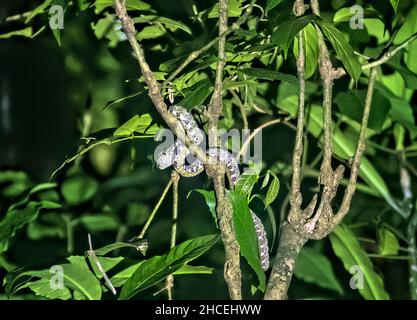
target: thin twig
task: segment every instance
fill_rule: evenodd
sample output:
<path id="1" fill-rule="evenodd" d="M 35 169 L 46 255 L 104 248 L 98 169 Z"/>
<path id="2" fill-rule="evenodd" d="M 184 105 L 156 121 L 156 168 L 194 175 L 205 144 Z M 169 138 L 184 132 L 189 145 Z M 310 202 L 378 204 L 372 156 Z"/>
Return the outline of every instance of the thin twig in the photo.
<path id="1" fill-rule="evenodd" d="M 157 203 L 151 213 L 143 228 L 137 237 L 137 239 L 143 239 L 143 238 L 145 234 L 155 215 L 166 196 L 173 182 L 172 178 L 171 178 L 166 186 Z"/>
<path id="2" fill-rule="evenodd" d="M 352 163 L 351 168 L 351 172 L 348 185 L 345 190 L 344 196 L 339 210 L 335 216 L 334 219 L 336 225 L 340 223 L 349 210 L 351 201 L 354 194 L 358 173 L 359 175 L 360 161 L 363 153 L 365 149 L 366 132 L 372 101 L 375 82 L 376 77 L 377 73 L 377 66 L 371 69 L 369 80 L 368 87 L 362 119 L 360 130 L 354 157 Z"/>
<path id="3" fill-rule="evenodd" d="M 108 287 L 112 292 L 115 296 L 117 293 L 117 292 L 112 283 L 108 277 L 104 269 L 96 255 L 94 250 L 93 249 L 91 237 L 90 233 L 88 233 L 88 237 L 89 249 L 87 252 L 87 256 L 93 259 L 99 270 L 102 275 L 103 279 L 104 279 L 106 284 Z"/>
<path id="4" fill-rule="evenodd" d="M 379 66 L 390 60 L 393 57 L 400 51 L 405 48 L 412 42 L 417 39 L 417 33 L 415 33 L 407 39 L 400 44 L 392 48 L 383 54 L 381 57 L 374 61 L 362 65 L 362 70 L 366 70 L 375 67 Z M 346 71 L 345 70 L 341 70 L 339 74 L 341 76 L 345 75 Z"/>
<path id="5" fill-rule="evenodd" d="M 252 139 L 261 131 L 266 128 L 275 124 L 281 123 L 288 120 L 288 118 L 284 118 L 286 119 L 276 119 L 268 121 L 264 123 L 255 129 L 246 139 L 242 145 L 242 146 L 239 152 L 236 156 L 236 159 L 239 160 L 241 156 L 245 153 Z"/>
<path id="6" fill-rule="evenodd" d="M 177 229 L 178 211 L 178 187 L 180 176 L 174 169 L 171 174 L 171 179 L 173 182 L 173 198 L 172 219 L 171 236 L 170 249 L 174 248 L 176 244 Z M 171 300 L 173 299 L 172 294 L 172 289 L 174 285 L 174 277 L 172 273 L 166 278 L 166 282 L 165 286 L 167 290 L 168 294 L 168 299 Z"/>
<path id="7" fill-rule="evenodd" d="M 214 89 L 208 108 L 207 112 L 208 122 L 208 136 L 209 146 L 218 146 L 217 131 L 217 123 L 221 113 L 223 105 L 222 102 L 223 80 L 223 71 L 226 64 L 227 59 L 225 50 L 226 42 L 226 37 L 219 38 L 218 47 L 217 64 L 215 78 Z M 219 35 L 223 34 L 227 30 L 228 18 L 228 0 L 219 0 Z"/>
<path id="8" fill-rule="evenodd" d="M 389 60 L 401 50 L 406 47 L 413 41 L 417 38 L 417 33 L 415 33 L 407 39 L 397 46 L 386 52 L 383 56 L 376 60 L 372 62 L 366 64 L 362 66 L 362 70 L 365 70 L 370 69 L 374 67 L 379 66 L 383 64 Z"/>

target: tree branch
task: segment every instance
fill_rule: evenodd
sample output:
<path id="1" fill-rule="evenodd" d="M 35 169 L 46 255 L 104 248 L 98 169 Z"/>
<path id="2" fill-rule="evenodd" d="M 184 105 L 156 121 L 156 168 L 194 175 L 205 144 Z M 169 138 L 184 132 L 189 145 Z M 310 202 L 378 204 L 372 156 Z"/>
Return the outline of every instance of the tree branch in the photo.
<path id="1" fill-rule="evenodd" d="M 340 223 L 349 210 L 351 201 L 354 194 L 356 185 L 357 177 L 359 173 L 360 165 L 360 161 L 363 153 L 365 149 L 366 131 L 370 112 L 371 108 L 374 88 L 377 71 L 377 67 L 373 67 L 370 72 L 368 87 L 362 119 L 360 130 L 354 157 L 351 167 L 351 172 L 348 185 L 345 190 L 344 196 L 340 207 L 337 213 L 334 218 L 334 224 L 336 225 Z"/>
<path id="2" fill-rule="evenodd" d="M 167 194 L 173 182 L 173 179 L 171 178 L 166 186 L 157 203 L 151 213 L 148 219 L 145 224 L 140 233 L 137 237 L 139 239 L 143 239 L 144 236 L 156 213 L 161 205 Z"/>
<path id="3" fill-rule="evenodd" d="M 203 150 L 197 146 L 193 144 L 192 140 L 185 134 L 179 121 L 172 115 L 168 111 L 160 90 L 160 86 L 146 61 L 142 47 L 136 40 L 136 31 L 133 20 L 126 11 L 125 0 L 115 0 L 115 7 L 116 13 L 121 22 L 127 38 L 133 50 L 146 84 L 148 85 L 148 94 L 157 110 L 165 122 L 178 138 L 180 138 L 193 154 L 205 163 L 207 163 L 209 158 Z"/>
<path id="4" fill-rule="evenodd" d="M 388 51 L 384 54 L 378 59 L 372 62 L 366 64 L 362 66 L 362 70 L 366 70 L 375 67 L 379 66 L 383 64 L 389 60 L 400 51 L 406 47 L 417 38 L 417 33 L 416 33 L 397 46 Z"/>
<path id="5" fill-rule="evenodd" d="M 177 227 L 178 213 L 178 187 L 180 176 L 174 169 L 171 173 L 171 180 L 173 183 L 173 200 L 172 217 L 171 238 L 170 245 L 170 249 L 174 248 L 176 244 Z M 168 300 L 172 300 L 172 289 L 174 285 L 174 277 L 171 273 L 166 279 L 165 286 L 167 290 L 168 294 Z"/>
<path id="6" fill-rule="evenodd" d="M 415 33 L 407 39 L 400 44 L 392 48 L 383 54 L 381 57 L 374 61 L 362 65 L 362 70 L 366 70 L 375 67 L 379 66 L 390 60 L 393 57 L 400 51 L 405 48 L 412 42 L 417 39 L 417 33 Z M 346 75 L 346 71 L 342 68 L 339 75 L 341 76 Z"/>
<path id="7" fill-rule="evenodd" d="M 212 177 L 216 196 L 216 209 L 219 221 L 219 225 L 221 232 L 221 234 L 225 249 L 225 254 L 224 277 L 228 285 L 230 298 L 234 300 L 242 300 L 241 285 L 240 252 L 240 247 L 238 242 L 237 242 L 233 226 L 233 209 L 229 199 L 227 197 L 225 187 L 225 170 L 224 166 L 216 166 L 213 173 L 209 170 L 214 168 L 208 168 L 208 174 Z"/>
<path id="8" fill-rule="evenodd" d="M 225 254 L 224 277 L 228 285 L 230 298 L 234 300 L 238 300 L 242 299 L 241 286 L 240 251 L 239 243 L 237 242 L 233 225 L 233 209 L 229 199 L 227 198 L 225 186 L 225 176 L 226 170 L 225 165 L 219 162 L 205 166 L 207 173 L 213 180 L 216 198 L 216 209 L 225 250 Z M 219 41 L 218 48 L 218 59 L 216 71 L 214 91 L 206 113 L 208 120 L 208 132 L 209 146 L 218 146 L 217 125 L 222 109 L 223 73 L 224 67 L 226 63 L 226 54 L 225 52 L 226 38 L 222 37 Z M 219 36 L 227 30 L 228 12 L 228 0 L 219 0 Z"/>
<path id="9" fill-rule="evenodd" d="M 298 46 L 297 69 L 297 74 L 299 83 L 298 110 L 295 143 L 293 151 L 292 165 L 293 169 L 290 200 L 290 211 L 289 215 L 291 220 L 293 215 L 297 214 L 299 212 L 302 201 L 300 190 L 301 176 L 301 162 L 303 151 L 303 140 L 305 116 L 305 55 L 304 32 L 302 29 L 298 35 Z M 300 16 L 304 14 L 305 10 L 303 0 L 296 0 L 293 9 L 295 15 Z"/>
<path id="10" fill-rule="evenodd" d="M 236 156 L 235 158 L 238 162 L 240 158 L 244 153 L 245 153 L 249 145 L 251 140 L 261 131 L 266 128 L 275 124 L 281 123 L 286 121 L 290 119 L 288 118 L 282 118 L 280 119 L 276 119 L 268 121 L 264 123 L 255 129 L 244 142 L 239 152 Z"/>
<path id="11" fill-rule="evenodd" d="M 301 236 L 290 223 L 284 222 L 282 227 L 279 245 L 264 297 L 265 300 L 281 300 L 287 298 L 287 292 L 292 276 L 296 258 L 299 251 L 307 240 L 307 238 Z M 288 221 L 295 221 L 301 213 L 301 209 L 302 197 L 300 192 L 301 176 L 301 162 L 303 151 L 303 138 L 305 115 L 305 61 L 304 38 L 304 32 L 302 29 L 298 35 L 298 44 L 297 73 L 299 84 L 298 109 L 296 133 L 292 164 L 293 169 L 290 200 L 290 211 L 288 217 Z M 295 0 L 293 9 L 294 15 L 299 16 L 303 15 L 305 11 L 303 0 Z"/>
<path id="12" fill-rule="evenodd" d="M 308 239 L 302 236 L 294 229 L 292 225 L 285 222 L 281 229 L 281 234 L 277 253 L 269 280 L 267 289 L 263 299 L 268 300 L 282 300 L 287 299 L 287 292 L 290 284 L 296 261 L 299 252 Z"/>

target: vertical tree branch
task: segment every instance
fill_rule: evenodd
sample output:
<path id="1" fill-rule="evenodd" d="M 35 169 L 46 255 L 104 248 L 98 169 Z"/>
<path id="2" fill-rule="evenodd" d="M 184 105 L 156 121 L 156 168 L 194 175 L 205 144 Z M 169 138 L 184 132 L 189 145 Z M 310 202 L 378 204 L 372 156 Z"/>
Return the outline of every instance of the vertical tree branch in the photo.
<path id="1" fill-rule="evenodd" d="M 171 249 L 175 247 L 176 243 L 177 228 L 178 212 L 178 187 L 180 176 L 174 169 L 171 173 L 171 180 L 173 183 L 173 196 L 172 219 L 171 236 L 170 247 Z M 174 277 L 171 273 L 166 279 L 165 287 L 167 288 L 168 296 L 168 300 L 172 300 L 172 289 L 174 285 Z"/>
<path id="2" fill-rule="evenodd" d="M 322 34 L 320 30 L 316 27 L 318 37 L 319 49 L 319 68 L 323 84 L 323 159 L 321 167 L 321 181 L 325 183 L 329 180 L 329 176 L 332 172 L 331 163 L 333 149 L 332 142 L 332 99 L 333 75 L 333 67 L 330 58 L 329 53 Z"/>
<path id="3" fill-rule="evenodd" d="M 296 259 L 300 250 L 307 240 L 307 238 L 296 232 L 291 223 L 284 222 L 282 226 L 279 245 L 268 283 L 266 292 L 264 296 L 264 300 L 279 300 L 286 299 L 289 285 L 290 284 Z M 303 151 L 303 138 L 305 115 L 305 61 L 304 32 L 302 29 L 298 35 L 298 43 L 297 74 L 299 83 L 298 110 L 296 133 L 292 164 L 293 168 L 290 201 L 290 210 L 288 218 L 289 221 L 296 221 L 301 213 L 301 209 L 302 197 L 300 192 L 301 176 L 301 163 Z M 293 9 L 295 16 L 301 16 L 305 12 L 303 0 L 296 0 Z"/>
<path id="4" fill-rule="evenodd" d="M 296 261 L 299 252 L 308 239 L 299 234 L 290 223 L 285 223 L 281 229 L 281 234 L 276 256 L 268 283 L 267 289 L 263 299 L 268 300 L 282 300 L 287 299 L 287 292 L 290 284 Z"/>
<path id="5" fill-rule="evenodd" d="M 221 232 L 221 234 L 225 249 L 225 254 L 224 277 L 228 285 L 229 293 L 232 300 L 242 300 L 241 285 L 240 252 L 239 242 L 237 242 L 233 226 L 233 209 L 229 199 L 227 198 L 226 191 L 224 187 L 225 181 L 225 170 L 223 166 L 214 169 L 216 172 L 212 175 L 216 198 L 216 209 L 219 221 L 219 225 Z"/>
<path id="6" fill-rule="evenodd" d="M 373 67 L 370 72 L 368 87 L 365 103 L 362 120 L 356 147 L 354 158 L 352 162 L 351 168 L 351 172 L 348 184 L 345 190 L 343 199 L 340 207 L 337 213 L 334 218 L 335 225 L 341 222 L 344 217 L 349 211 L 351 201 L 354 194 L 356 185 L 357 177 L 359 173 L 360 165 L 360 161 L 363 153 L 365 149 L 366 131 L 367 127 L 372 103 L 375 81 L 377 73 L 377 67 Z"/>
<path id="7" fill-rule="evenodd" d="M 208 117 L 208 128 L 209 146 L 218 146 L 217 127 L 217 123 L 222 111 L 222 102 L 223 80 L 223 71 L 227 60 L 225 51 L 226 39 L 225 37 L 219 39 L 218 46 L 217 66 L 216 69 L 215 81 L 213 94 L 211 98 L 207 113 Z M 228 16 L 228 0 L 219 0 L 219 36 L 227 30 Z"/>
<path id="8" fill-rule="evenodd" d="M 293 169 L 290 200 L 290 211 L 289 215 L 291 220 L 293 216 L 298 214 L 302 201 L 302 197 L 300 192 L 301 174 L 301 166 L 303 150 L 303 140 L 305 116 L 305 55 L 304 32 L 302 29 L 298 35 L 298 46 L 297 69 L 297 74 L 299 83 L 298 110 L 295 143 L 293 151 L 292 165 Z M 304 0 L 296 0 L 294 4 L 294 13 L 297 17 L 303 15 L 305 11 L 304 6 Z"/>
<path id="9" fill-rule="evenodd" d="M 240 248 L 235 235 L 233 224 L 233 209 L 229 199 L 227 197 L 225 187 L 225 166 L 220 163 L 205 166 L 208 174 L 213 180 L 216 198 L 216 209 L 219 221 L 219 225 L 225 249 L 225 254 L 224 277 L 228 285 L 229 293 L 232 300 L 242 300 L 241 285 L 240 252 Z M 215 79 L 214 91 L 206 115 L 208 119 L 208 137 L 210 146 L 218 146 L 217 123 L 222 111 L 223 72 L 226 62 L 226 54 L 225 52 L 226 38 L 224 37 L 219 40 L 218 47 L 218 58 Z M 219 35 L 224 33 L 227 29 L 228 15 L 228 0 L 219 0 Z"/>

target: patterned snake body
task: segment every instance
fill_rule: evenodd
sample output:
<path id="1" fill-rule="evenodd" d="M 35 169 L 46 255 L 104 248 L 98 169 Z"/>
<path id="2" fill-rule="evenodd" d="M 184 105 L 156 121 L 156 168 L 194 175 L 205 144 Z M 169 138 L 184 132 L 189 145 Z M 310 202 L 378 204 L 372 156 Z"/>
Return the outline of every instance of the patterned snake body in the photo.
<path id="1" fill-rule="evenodd" d="M 201 160 L 197 159 L 186 165 L 186 159 L 190 152 L 181 140 L 177 139 L 174 144 L 157 155 L 157 160 L 156 162 L 159 169 L 164 169 L 172 165 L 177 172 L 182 176 L 188 177 L 192 177 L 197 175 L 204 171 L 204 167 Z M 171 106 L 168 111 L 180 121 L 188 137 L 192 140 L 195 145 L 200 145 L 204 139 L 204 133 L 199 128 L 194 118 L 185 108 L 178 106 Z M 240 174 L 238 165 L 232 154 L 227 151 L 227 150 L 215 147 L 207 149 L 207 154 L 215 158 L 219 161 L 226 164 L 230 178 L 233 184 L 236 184 Z"/>
<path id="2" fill-rule="evenodd" d="M 199 159 L 195 159 L 193 162 L 186 164 L 186 158 L 191 153 L 180 139 L 176 139 L 173 145 L 165 149 L 157 155 L 156 160 L 157 168 L 164 169 L 172 165 L 177 172 L 182 176 L 187 177 L 192 177 L 204 172 L 204 167 L 203 162 Z M 195 145 L 200 145 L 203 141 L 205 137 L 204 133 L 198 126 L 192 114 L 182 107 L 173 105 L 167 110 L 178 119 L 183 127 L 188 137 L 192 140 Z M 212 147 L 207 150 L 207 154 L 212 157 L 225 164 L 227 169 L 227 173 L 234 186 L 236 184 L 240 175 L 239 167 L 236 160 L 230 152 L 221 148 Z M 262 268 L 265 272 L 269 267 L 269 252 L 266 233 L 261 221 L 254 212 L 250 209 L 257 236 L 259 253 Z"/>

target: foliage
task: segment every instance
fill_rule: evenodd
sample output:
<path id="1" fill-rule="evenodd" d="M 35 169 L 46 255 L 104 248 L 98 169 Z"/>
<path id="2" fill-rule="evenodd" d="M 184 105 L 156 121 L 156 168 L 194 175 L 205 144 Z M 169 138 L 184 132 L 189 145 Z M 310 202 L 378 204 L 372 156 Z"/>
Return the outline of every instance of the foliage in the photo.
<path id="1" fill-rule="evenodd" d="M 17 18 L 14 13 L 17 5 L 6 8 L 10 17 L 0 25 L 1 46 L 38 46 L 57 59 L 63 75 L 38 74 L 36 83 L 54 76 L 67 79 L 63 99 L 72 116 L 67 121 L 63 103 L 58 115 L 66 120 L 61 130 L 71 137 L 58 136 L 58 143 L 50 145 L 45 141 L 53 141 L 51 110 L 37 106 L 50 140 L 44 140 L 36 131 L 35 125 L 23 126 L 21 133 L 27 140 L 5 145 L 3 155 L 10 154 L 23 146 L 31 157 L 0 158 L 0 229 L 0 275 L 3 279 L 0 299 L 39 296 L 46 299 L 149 299 L 164 286 L 164 281 L 169 274 L 175 275 L 174 298 L 227 298 L 227 291 L 221 275 L 225 254 L 218 238 L 219 230 L 213 186 L 204 173 L 193 179 L 180 178 L 178 244 L 170 247 L 172 201 L 169 194 L 160 207 L 145 236 L 150 245 L 145 257 L 138 252 L 137 236 L 144 227 L 169 178 L 169 174 L 156 169 L 153 159 L 157 131 L 166 125 L 147 97 L 147 89 L 110 0 L 47 0 L 23 8 L 28 12 Z M 321 18 L 309 13 L 300 17 L 293 16 L 291 0 L 258 0 L 247 20 L 227 37 L 226 50 L 227 61 L 224 73 L 223 111 L 219 124 L 222 129 L 243 128 L 246 118 L 252 130 L 274 119 L 282 122 L 264 129 L 262 163 L 259 167 L 252 165 L 240 178 L 235 188 L 226 193 L 233 204 L 233 222 L 242 257 L 243 283 L 246 298 L 261 298 L 266 288 L 269 271 L 263 272 L 259 258 L 255 229 L 250 214 L 251 209 L 260 217 L 266 227 L 272 258 L 279 243 L 279 231 L 287 215 L 292 171 L 291 161 L 299 89 L 296 66 L 299 31 L 304 34 L 306 61 L 306 150 L 303 162 L 303 178 L 311 188 L 305 189 L 306 199 L 315 192 L 315 183 L 320 174 L 323 128 L 322 90 L 318 66 L 318 29 L 323 33 L 335 66 L 345 68 L 344 80 L 335 80 L 332 125 L 335 158 L 333 164 L 349 165 L 354 153 L 365 101 L 369 72 L 363 66 L 384 54 L 393 45 L 399 45 L 417 33 L 417 5 L 411 0 L 352 1 L 348 0 L 321 1 Z M 289 297 L 305 299 L 371 299 L 410 298 L 417 285 L 409 280 L 409 260 L 415 259 L 416 178 L 417 128 L 415 121 L 417 80 L 417 42 L 413 42 L 382 65 L 377 80 L 367 132 L 367 148 L 362 159 L 356 192 L 348 217 L 329 237 L 303 248 L 298 258 Z M 128 1 L 127 7 L 138 31 L 137 36 L 166 99 L 191 110 L 203 128 L 208 129 L 199 105 L 207 105 L 213 92 L 217 65 L 216 46 L 209 47 L 171 81 L 166 80 L 192 52 L 201 48 L 217 36 L 218 8 L 216 1 Z M 229 26 L 245 13 L 250 2 L 242 0 L 229 0 Z M 65 29 L 51 29 L 49 7 L 62 4 L 65 16 Z M 364 6 L 364 29 L 350 29 L 351 5 Z M 364 287 L 353 291 L 350 285 L 351 269 L 360 265 L 364 278 Z M 52 289 L 53 265 L 62 266 L 64 280 L 62 289 Z M 47 102 L 55 88 L 44 86 L 35 93 Z M 1 134 L 12 141 L 6 120 L 0 123 Z M 41 141 L 45 155 L 41 157 L 30 139 Z M 31 96 L 32 90 L 22 85 L 18 90 L 22 95 Z M 410 179 L 410 195 L 406 193 L 404 170 Z M 24 73 L 31 67 L 15 58 Z M 114 296 L 104 277 L 108 277 L 117 292 Z M 88 248 L 87 233 L 92 235 L 94 247 Z M 339 205 L 344 191 L 338 191 L 335 204 Z M 30 99 L 26 97 L 25 108 L 35 108 Z M 35 58 L 29 57 L 29 64 L 37 64 Z M 196 286 L 206 289 L 196 294 Z M 96 261 L 88 250 L 94 249 Z M 34 159 L 44 159 L 39 166 Z"/>

